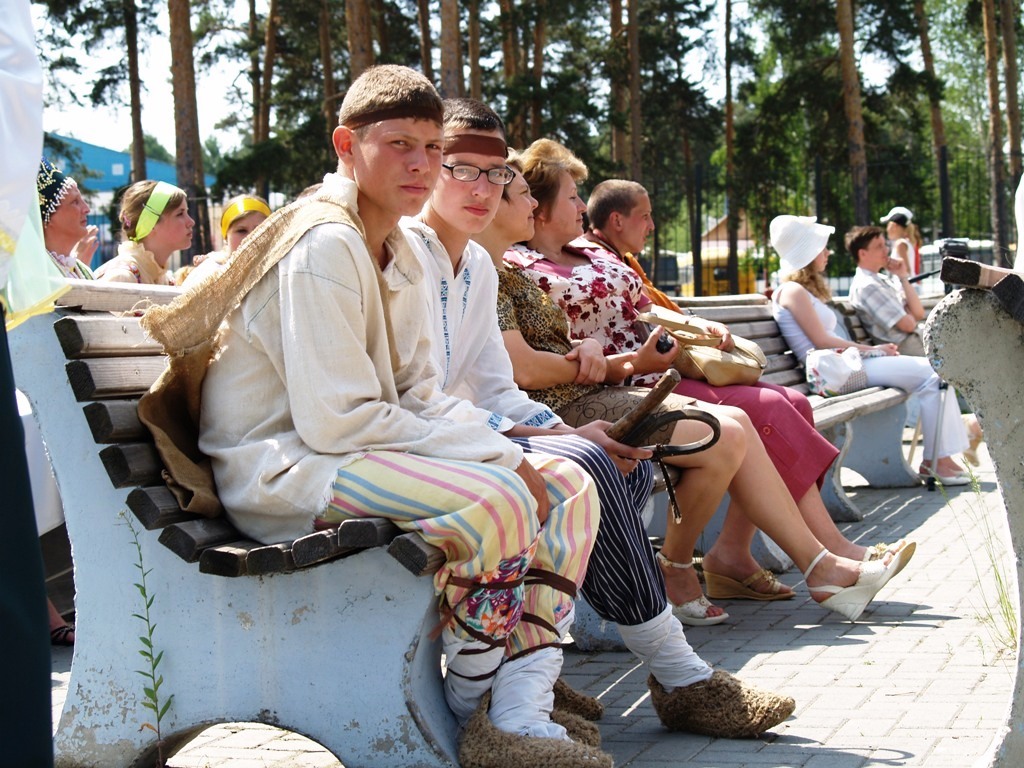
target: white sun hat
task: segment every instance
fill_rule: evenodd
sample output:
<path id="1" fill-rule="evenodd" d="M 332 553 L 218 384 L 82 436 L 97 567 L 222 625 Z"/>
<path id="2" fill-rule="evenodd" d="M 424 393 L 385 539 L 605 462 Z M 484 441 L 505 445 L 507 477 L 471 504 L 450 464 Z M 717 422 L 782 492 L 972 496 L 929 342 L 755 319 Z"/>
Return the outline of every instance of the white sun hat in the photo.
<path id="1" fill-rule="evenodd" d="M 816 217 L 802 217 L 790 215 L 779 215 L 772 220 L 770 226 L 770 237 L 772 245 L 780 256 L 780 274 L 783 275 L 795 272 L 810 264 L 825 247 L 829 238 L 835 231 L 834 227 L 817 223 Z"/>
<path id="2" fill-rule="evenodd" d="M 888 213 L 880 219 L 880 223 L 887 223 L 892 220 L 896 220 L 898 224 L 905 226 L 913 220 L 913 213 L 907 207 L 897 206 L 891 209 Z"/>

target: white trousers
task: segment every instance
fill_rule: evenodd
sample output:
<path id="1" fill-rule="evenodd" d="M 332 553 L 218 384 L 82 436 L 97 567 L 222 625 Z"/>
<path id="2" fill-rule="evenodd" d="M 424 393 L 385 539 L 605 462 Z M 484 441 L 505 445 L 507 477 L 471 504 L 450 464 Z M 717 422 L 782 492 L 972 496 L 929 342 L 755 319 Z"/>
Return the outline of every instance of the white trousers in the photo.
<path id="1" fill-rule="evenodd" d="M 923 458 L 930 461 L 960 453 L 968 447 L 968 440 L 955 394 L 951 391 L 944 398 L 939 388 L 941 380 L 926 358 L 913 356 L 900 355 L 864 359 L 864 366 L 870 386 L 889 386 L 903 389 L 918 396 L 924 445 Z"/>

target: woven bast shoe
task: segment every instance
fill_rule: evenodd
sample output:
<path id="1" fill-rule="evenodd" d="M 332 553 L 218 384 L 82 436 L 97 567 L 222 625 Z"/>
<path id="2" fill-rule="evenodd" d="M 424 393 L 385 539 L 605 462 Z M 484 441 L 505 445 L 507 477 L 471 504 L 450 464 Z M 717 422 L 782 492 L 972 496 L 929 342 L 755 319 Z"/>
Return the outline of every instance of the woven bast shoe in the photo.
<path id="1" fill-rule="evenodd" d="M 708 680 L 667 692 L 653 676 L 647 678 L 653 705 L 662 723 L 669 729 L 725 738 L 754 738 L 785 721 L 795 709 L 794 699 L 750 686 L 734 676 L 722 670 L 716 670 Z"/>
<path id="2" fill-rule="evenodd" d="M 572 713 L 589 721 L 596 721 L 602 718 L 604 711 L 604 705 L 597 699 L 574 689 L 560 677 L 555 683 L 553 688 L 555 709 Z"/>
<path id="3" fill-rule="evenodd" d="M 490 720 L 488 713 L 490 694 L 486 694 L 477 710 L 471 717 L 463 730 L 459 744 L 459 762 L 462 768 L 507 768 L 511 766 L 529 766 L 539 768 L 613 768 L 612 757 L 599 749 L 578 742 L 558 739 L 523 736 L 499 730 Z"/>
<path id="4" fill-rule="evenodd" d="M 560 709 L 556 706 L 551 713 L 552 721 L 564 727 L 572 741 L 591 747 L 600 748 L 601 744 L 601 735 L 600 730 L 596 724 L 574 713 Z"/>

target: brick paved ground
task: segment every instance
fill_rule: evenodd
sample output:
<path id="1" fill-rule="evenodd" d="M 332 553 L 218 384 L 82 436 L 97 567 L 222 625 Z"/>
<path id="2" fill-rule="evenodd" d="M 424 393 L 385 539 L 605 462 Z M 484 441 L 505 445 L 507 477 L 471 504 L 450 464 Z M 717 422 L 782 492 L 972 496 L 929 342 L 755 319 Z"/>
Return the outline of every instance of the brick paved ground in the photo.
<path id="1" fill-rule="evenodd" d="M 573 685 L 601 698 L 608 709 L 600 725 L 606 749 L 614 755 L 616 765 L 637 768 L 686 765 L 728 768 L 783 766 L 798 768 L 860 768 L 864 766 L 971 766 L 984 756 L 1007 713 L 1015 666 L 1012 642 L 1005 641 L 1007 626 L 1000 620 L 998 572 L 1010 582 L 1010 601 L 1015 601 L 1008 532 L 990 464 L 979 473 L 979 491 L 950 489 L 947 503 L 942 494 L 919 489 L 857 490 L 856 502 L 867 514 L 864 522 L 844 526 L 848 536 L 866 543 L 912 536 L 919 543 L 916 558 L 880 595 L 857 624 L 844 623 L 816 606 L 801 586 L 795 600 L 776 603 L 729 602 L 730 622 L 721 626 L 689 629 L 686 635 L 705 659 L 756 683 L 796 697 L 796 715 L 761 740 L 733 741 L 670 733 L 661 728 L 648 699 L 644 673 L 628 653 L 583 653 L 567 648 L 564 672 Z M 327 768 L 342 764 L 317 745 L 297 735 L 259 724 L 225 724 L 208 729 L 169 761 L 171 768 Z M 55 719 L 59 714 L 71 654 L 57 650 L 54 659 Z M 799 574 L 787 573 L 782 579 L 793 586 L 800 582 Z"/>

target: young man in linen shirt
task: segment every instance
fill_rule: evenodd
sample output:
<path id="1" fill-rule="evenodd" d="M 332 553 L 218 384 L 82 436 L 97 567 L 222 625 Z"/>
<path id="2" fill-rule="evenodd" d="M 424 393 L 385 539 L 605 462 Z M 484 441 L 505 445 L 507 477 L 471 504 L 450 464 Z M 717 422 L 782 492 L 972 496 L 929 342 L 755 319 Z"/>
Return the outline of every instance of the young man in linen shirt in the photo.
<path id="1" fill-rule="evenodd" d="M 444 550 L 448 558 L 434 579 L 442 593 L 443 643 L 447 658 L 446 699 L 465 729 L 459 748 L 463 766 L 533 764 L 554 754 L 561 765 L 611 765 L 604 752 L 574 742 L 550 718 L 551 706 L 538 689 L 531 651 L 558 640 L 557 626 L 571 619 L 574 584 L 582 580 L 598 522 L 598 502 L 590 479 L 573 462 L 536 454 L 523 458 L 522 449 L 487 427 L 487 413 L 440 391 L 430 359 L 423 272 L 397 225 L 401 216 L 419 212 L 436 182 L 442 160 L 442 105 L 432 85 L 421 75 L 401 66 L 369 68 L 348 90 L 332 140 L 340 164 L 315 195 L 274 214 L 265 225 L 273 241 L 260 278 L 228 317 L 203 386 L 200 448 L 211 457 L 220 498 L 238 528 L 263 542 L 289 539 L 353 516 L 386 516 Z M 244 264 L 258 263 L 260 237 L 245 244 L 222 279 L 230 284 Z M 507 651 L 528 660 L 517 665 L 502 664 Z M 473 661 L 473 674 L 460 674 L 467 657 Z M 524 614 L 537 616 L 537 623 L 519 621 Z M 481 705 L 491 693 L 491 712 Z"/>
<path id="2" fill-rule="evenodd" d="M 445 391 L 464 396 L 493 413 L 491 424 L 529 451 L 541 451 L 571 457 L 593 474 L 601 497 L 602 521 L 581 593 L 602 617 L 616 624 L 627 646 L 648 664 L 653 675 L 671 696 L 671 707 L 687 710 L 676 722 L 699 723 L 702 732 L 723 736 L 751 735 L 769 729 L 791 713 L 793 700 L 752 689 L 723 672 L 716 673 L 688 646 L 680 623 L 667 604 L 663 579 L 640 516 L 652 483 L 648 462 L 635 461 L 650 454 L 611 441 L 605 433 L 608 423 L 598 422 L 574 430 L 568 427 L 546 407 L 530 400 L 515 384 L 496 317 L 497 274 L 487 250 L 469 239 L 487 229 L 502 202 L 506 183 L 524 185 L 523 177 L 507 172 L 504 124 L 490 108 L 472 99 L 452 99 L 445 102 L 444 170 L 418 222 L 402 221 L 433 286 L 434 359 L 443 376 Z M 580 365 L 580 377 L 592 375 L 584 368 L 586 357 L 579 349 L 569 362 Z M 712 713 L 730 712 L 729 724 Z"/>

